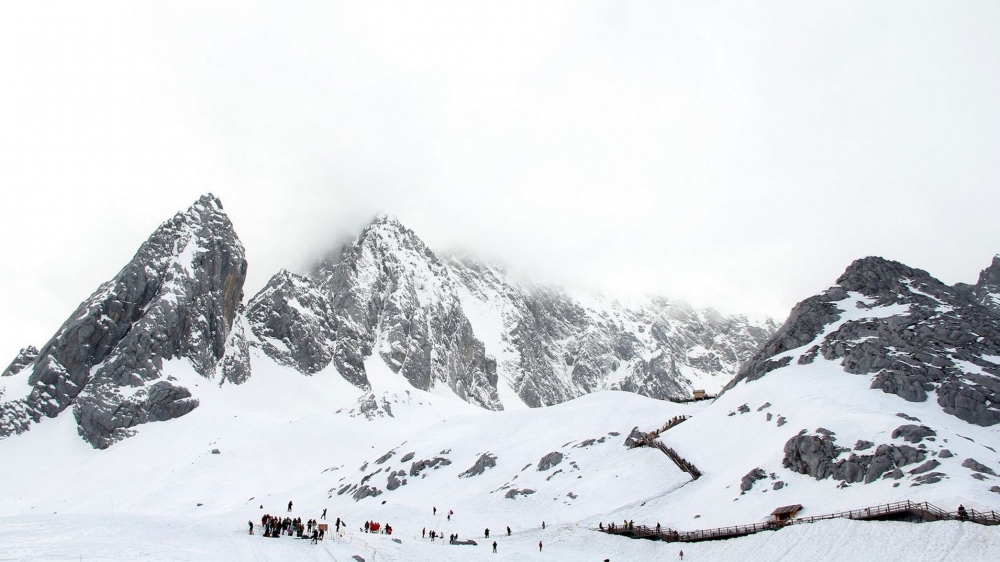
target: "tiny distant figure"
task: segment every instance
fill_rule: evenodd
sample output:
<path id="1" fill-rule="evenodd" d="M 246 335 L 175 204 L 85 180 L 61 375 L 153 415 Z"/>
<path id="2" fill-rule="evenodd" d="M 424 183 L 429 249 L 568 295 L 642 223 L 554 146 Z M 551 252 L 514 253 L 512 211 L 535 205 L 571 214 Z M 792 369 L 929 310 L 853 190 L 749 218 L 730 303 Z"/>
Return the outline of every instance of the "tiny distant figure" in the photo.
<path id="1" fill-rule="evenodd" d="M 341 519 L 338 517 L 336 521 L 336 531 L 339 532 L 339 528 L 341 527 L 342 523 Z"/>
<path id="2" fill-rule="evenodd" d="M 958 507 L 958 513 L 959 519 L 963 521 L 967 520 L 968 516 L 966 509 L 963 504 Z"/>
<path id="3" fill-rule="evenodd" d="M 433 509 L 433 515 L 436 515 L 436 507 L 431 508 Z"/>
<path id="4" fill-rule="evenodd" d="M 601 522 L 599 522 L 599 530 L 602 531 L 604 530 L 603 523 Z"/>
<path id="5" fill-rule="evenodd" d="M 447 520 L 450 521 L 451 515 L 451 514 L 450 512 L 447 516 Z"/>
<path id="6" fill-rule="evenodd" d="M 321 515 L 321 519 L 326 520 L 327 510 L 328 509 L 324 508 Z"/>
<path id="7" fill-rule="evenodd" d="M 656 532 L 659 534 L 661 530 L 661 526 L 659 522 L 657 522 L 656 527 Z"/>
<path id="8" fill-rule="evenodd" d="M 290 512 L 292 511 L 293 503 L 292 501 L 289 501 L 287 511 Z"/>
<path id="9" fill-rule="evenodd" d="M 489 534 L 490 532 L 488 528 L 486 528 L 485 531 L 485 538 L 489 539 Z"/>
<path id="10" fill-rule="evenodd" d="M 263 509 L 263 505 L 261 503 L 260 508 L 261 509 Z"/>
<path id="11" fill-rule="evenodd" d="M 369 532 L 370 528 L 370 522 L 368 521 L 366 521 L 364 525 L 364 530 L 366 533 Z"/>
<path id="12" fill-rule="evenodd" d="M 314 544 L 318 544 L 318 538 L 319 534 L 318 530 L 313 530 L 311 537 L 311 543 Z"/>
<path id="13" fill-rule="evenodd" d="M 541 553 L 543 546 L 543 545 L 542 541 L 539 541 L 539 550 Z"/>
<path id="14" fill-rule="evenodd" d="M 497 544 L 495 540 L 492 545 L 493 549 L 493 553 L 497 553 Z"/>
<path id="15" fill-rule="evenodd" d="M 506 528 L 508 538 L 510 535 L 511 537 L 511 529 L 508 525 Z"/>
<path id="16" fill-rule="evenodd" d="M 422 538 L 426 538 L 426 528 L 423 528 L 422 531 Z"/>
<path id="17" fill-rule="evenodd" d="M 544 530 L 546 528 L 545 521 L 542 521 L 542 529 Z"/>
<path id="18" fill-rule="evenodd" d="M 684 555 L 683 550 L 680 550 L 679 555 L 681 561 L 683 561 Z"/>
<path id="19" fill-rule="evenodd" d="M 251 535 L 255 534 L 253 532 L 253 528 L 254 526 L 252 520 L 250 521 L 248 521 L 249 529 L 249 534 Z"/>

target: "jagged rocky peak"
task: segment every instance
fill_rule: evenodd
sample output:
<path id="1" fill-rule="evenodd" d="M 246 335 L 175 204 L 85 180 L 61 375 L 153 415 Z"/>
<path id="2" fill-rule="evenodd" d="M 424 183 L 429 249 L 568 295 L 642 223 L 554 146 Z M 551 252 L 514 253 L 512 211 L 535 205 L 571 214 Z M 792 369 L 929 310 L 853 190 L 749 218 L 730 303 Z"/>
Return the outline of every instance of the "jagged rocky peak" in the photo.
<path id="1" fill-rule="evenodd" d="M 250 300 L 247 310 L 247 318 L 264 351 L 280 363 L 291 366 L 306 374 L 313 374 L 327 367 L 331 362 L 336 345 L 336 316 L 326 295 L 307 277 L 301 276 L 283 269 L 270 279 L 266 286 Z"/>
<path id="2" fill-rule="evenodd" d="M 562 289 L 513 281 L 501 267 L 469 259 L 434 254 L 417 235 L 394 218 L 381 215 L 303 277 L 282 271 L 248 305 L 248 324 L 261 348 L 274 359 L 310 375 L 332 363 L 340 374 L 361 389 L 371 390 L 368 369 L 383 364 L 421 390 L 444 386 L 471 403 L 492 409 L 520 403 L 534 407 L 557 404 L 597 390 L 623 390 L 660 398 L 688 398 L 696 387 L 717 390 L 735 374 L 738 364 L 752 354 L 777 328 L 771 322 L 757 323 L 660 299 L 645 299 L 641 304 L 625 305 L 609 298 L 572 296 Z"/>
<path id="3" fill-rule="evenodd" d="M 700 310 L 662 298 L 648 298 L 627 304 L 598 295 L 572 295 L 558 288 L 511 281 L 502 269 L 464 257 L 448 259 L 449 269 L 462 286 L 460 293 L 466 310 L 476 310 L 477 330 L 499 333 L 499 340 L 489 339 L 488 350 L 498 356 L 498 372 L 525 404 L 534 407 L 558 403 L 598 390 L 623 390 L 662 399 L 689 398 L 695 388 L 718 389 L 733 376 L 739 363 L 753 354 L 777 327 L 769 320 L 758 324 L 740 316 L 726 316 L 710 309 Z"/>
<path id="4" fill-rule="evenodd" d="M 81 437 L 100 449 L 131 434 L 134 425 L 181 416 L 199 405 L 188 389 L 162 378 L 163 361 L 185 357 L 199 374 L 212 378 L 229 348 L 246 350 L 230 334 L 242 299 L 247 266 L 243 248 L 218 198 L 206 194 L 183 212 L 166 221 L 143 243 L 131 261 L 114 277 L 83 302 L 38 354 L 28 383 L 33 386 L 27 398 L 0 404 L 0 438 L 22 432 L 45 416 L 54 417 L 72 405 Z M 238 382 L 248 373 L 247 368 L 235 368 L 231 361 L 247 359 L 230 353 L 228 373 Z"/>
<path id="5" fill-rule="evenodd" d="M 489 409 L 503 408 L 497 393 L 495 363 L 486 353 L 484 344 L 477 339 L 455 293 L 454 284 L 446 267 L 417 235 L 390 216 L 379 215 L 357 237 L 317 265 L 306 277 L 281 272 L 252 300 L 249 309 L 250 326 L 267 354 L 308 374 L 322 369 L 331 362 L 345 379 L 364 390 L 371 389 L 365 362 L 374 355 L 395 373 L 400 374 L 416 388 L 427 390 L 442 384 L 463 399 Z"/>
<path id="6" fill-rule="evenodd" d="M 990 309 L 997 313 L 1000 313 L 1000 255 L 996 255 L 993 259 L 991 265 L 982 271 L 976 284 L 972 285 L 963 283 L 956 284 L 954 288 L 969 298 Z"/>
<path id="7" fill-rule="evenodd" d="M 4 377 L 16 375 L 34 362 L 38 355 L 38 349 L 35 347 L 30 345 L 22 349 L 8 367 L 0 376 Z"/>
<path id="8" fill-rule="evenodd" d="M 979 301 L 968 298 L 969 291 L 946 285 L 924 271 L 878 257 L 869 257 L 853 262 L 833 287 L 796 305 L 786 322 L 752 359 L 743 366 L 729 388 L 741 381 L 753 381 L 776 369 L 795 363 L 803 365 L 819 360 L 838 361 L 846 373 L 871 376 L 871 387 L 913 402 L 922 402 L 933 396 L 943 411 L 970 423 L 987 427 L 1000 422 L 1000 316 Z"/>

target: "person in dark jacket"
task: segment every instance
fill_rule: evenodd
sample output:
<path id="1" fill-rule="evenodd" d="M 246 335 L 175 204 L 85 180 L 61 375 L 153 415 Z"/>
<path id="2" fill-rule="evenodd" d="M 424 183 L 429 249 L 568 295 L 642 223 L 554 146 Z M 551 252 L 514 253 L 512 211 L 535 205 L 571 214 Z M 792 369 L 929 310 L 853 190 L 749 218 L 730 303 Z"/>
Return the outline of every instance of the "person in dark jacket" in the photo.
<path id="1" fill-rule="evenodd" d="M 490 532 L 488 528 L 486 528 L 485 531 L 485 538 L 489 539 L 489 534 Z"/>
<path id="2" fill-rule="evenodd" d="M 289 501 L 287 511 L 290 512 L 292 511 L 293 503 L 292 501 Z"/>
<path id="3" fill-rule="evenodd" d="M 493 549 L 493 553 L 497 553 L 497 543 L 495 540 L 492 545 Z"/>
<path id="4" fill-rule="evenodd" d="M 249 529 L 249 534 L 251 535 L 255 534 L 253 532 L 253 529 L 254 525 L 252 521 L 248 521 Z"/>

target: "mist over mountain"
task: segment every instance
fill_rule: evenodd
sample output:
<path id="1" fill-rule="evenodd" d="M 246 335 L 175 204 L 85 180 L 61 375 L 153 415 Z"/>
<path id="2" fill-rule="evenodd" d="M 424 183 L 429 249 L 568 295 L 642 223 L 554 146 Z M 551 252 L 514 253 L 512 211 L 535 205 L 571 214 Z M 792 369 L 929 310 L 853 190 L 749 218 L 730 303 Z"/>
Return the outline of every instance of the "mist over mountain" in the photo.
<path id="1" fill-rule="evenodd" d="M 124 269 L 86 300 L 41 350 L 24 349 L 5 372 L 4 402 L 0 403 L 0 437 L 15 435 L 72 407 L 81 437 L 100 449 L 133 434 L 137 425 L 183 416 L 199 406 L 199 398 L 163 370 L 163 362 L 185 357 L 208 382 L 241 384 L 254 375 L 250 348 L 289 368 L 288 376 L 338 376 L 367 394 L 359 400 L 368 415 L 385 415 L 389 396 L 371 383 L 370 369 L 385 369 L 412 388 L 447 394 L 489 410 L 548 406 L 601 390 L 622 390 L 660 399 L 689 399 L 696 388 L 716 393 L 735 375 L 737 369 L 778 327 L 771 321 L 757 322 L 660 298 L 621 301 L 599 295 L 573 295 L 561 289 L 511 280 L 502 268 L 465 257 L 437 256 L 415 233 L 391 217 L 379 215 L 353 239 L 320 261 L 307 276 L 278 271 L 260 292 L 243 304 L 243 284 L 248 266 L 242 246 L 218 199 L 208 194 L 156 230 Z"/>

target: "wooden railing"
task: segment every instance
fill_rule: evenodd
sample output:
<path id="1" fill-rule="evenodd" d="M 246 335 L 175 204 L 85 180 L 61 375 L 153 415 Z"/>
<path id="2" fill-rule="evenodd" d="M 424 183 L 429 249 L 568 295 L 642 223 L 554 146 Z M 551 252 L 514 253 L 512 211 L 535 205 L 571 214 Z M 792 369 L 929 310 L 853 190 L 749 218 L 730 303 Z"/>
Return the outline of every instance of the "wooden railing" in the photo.
<path id="1" fill-rule="evenodd" d="M 637 538 L 670 542 L 693 542 L 733 538 L 765 531 L 778 530 L 786 526 L 840 518 L 863 521 L 891 519 L 906 515 L 911 522 L 964 521 L 985 525 L 995 526 L 1000 525 L 1000 514 L 995 511 L 985 512 L 970 509 L 963 512 L 947 512 L 927 502 L 902 501 L 883 505 L 829 514 L 793 519 L 781 523 L 772 521 L 746 525 L 741 525 L 683 532 L 646 526 L 615 525 L 596 529 L 606 533 Z"/>
<path id="2" fill-rule="evenodd" d="M 699 478 L 702 474 L 693 464 L 682 457 L 674 450 L 658 440 L 659 435 L 687 420 L 690 416 L 681 415 L 670 419 L 660 428 L 649 433 L 643 434 L 643 437 L 633 444 L 629 446 L 629 449 L 646 446 L 658 449 L 671 459 L 679 469 L 688 473 L 694 481 Z"/>

